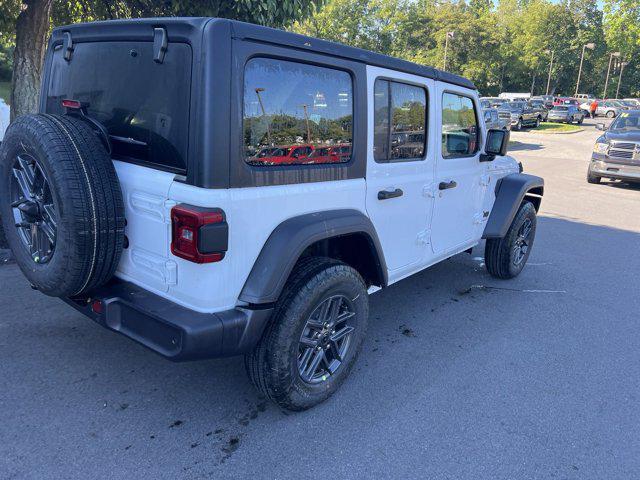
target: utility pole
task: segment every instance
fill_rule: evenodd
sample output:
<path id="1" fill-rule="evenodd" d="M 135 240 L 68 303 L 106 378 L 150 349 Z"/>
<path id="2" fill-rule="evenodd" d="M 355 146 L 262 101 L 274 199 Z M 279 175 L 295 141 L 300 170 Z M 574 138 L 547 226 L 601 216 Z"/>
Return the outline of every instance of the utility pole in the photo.
<path id="1" fill-rule="evenodd" d="M 255 93 L 256 92 L 263 117 L 266 119 L 266 113 L 265 109 L 260 93 L 265 91 L 265 88 L 259 87 L 255 89 Z M 269 145 L 271 145 L 270 130 L 270 123 L 267 119 L 267 140 Z"/>
<path id="2" fill-rule="evenodd" d="M 603 93 L 603 99 L 606 99 L 609 77 L 611 68 L 611 64 L 614 57 L 618 58 L 622 54 L 619 52 L 612 52 L 610 55 L 610 59 L 609 61 L 607 73 L 604 90 Z"/>
<path id="3" fill-rule="evenodd" d="M 454 31 L 449 31 L 451 32 L 446 32 L 445 43 L 444 59 L 443 66 L 443 71 L 446 71 L 447 63 L 447 56 L 448 48 L 449 38 L 453 39 L 454 37 Z"/>
<path id="4" fill-rule="evenodd" d="M 595 44 L 593 43 L 588 43 L 583 46 L 580 64 L 579 69 L 578 77 L 576 85 L 575 94 L 573 95 L 577 96 L 579 88 L 579 86 L 581 75 L 583 64 L 585 49 L 595 50 Z"/>
<path id="5" fill-rule="evenodd" d="M 304 107 L 303 108 L 305 118 L 307 134 L 307 143 L 311 143 L 311 136 L 309 120 L 308 113 L 308 104 L 304 104 L 300 106 Z"/>
<path id="6" fill-rule="evenodd" d="M 552 49 L 551 51 L 547 50 L 544 52 L 548 54 L 550 53 L 551 57 L 549 67 L 548 77 L 547 82 L 546 91 L 546 95 L 549 95 L 550 83 L 551 76 L 553 64 L 554 56 L 554 52 Z"/>
<path id="7" fill-rule="evenodd" d="M 622 76 L 623 71 L 626 66 L 627 66 L 629 62 L 621 62 L 620 65 L 620 70 L 619 79 L 616 91 L 616 97 L 614 98 L 618 99 L 619 98 L 619 94 Z"/>

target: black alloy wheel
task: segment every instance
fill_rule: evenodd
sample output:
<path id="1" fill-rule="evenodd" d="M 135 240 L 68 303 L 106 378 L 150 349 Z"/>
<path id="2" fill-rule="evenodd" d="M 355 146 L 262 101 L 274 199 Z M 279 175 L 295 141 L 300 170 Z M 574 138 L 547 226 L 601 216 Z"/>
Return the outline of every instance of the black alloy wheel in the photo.
<path id="1" fill-rule="evenodd" d="M 28 154 L 24 153 L 17 156 L 12 167 L 13 176 L 11 180 L 11 206 L 18 235 L 24 246 L 35 263 L 43 264 L 49 262 L 55 250 L 57 227 L 57 211 L 49 182 L 42 168 L 34 158 Z"/>
<path id="2" fill-rule="evenodd" d="M 308 383 L 317 384 L 325 381 L 339 369 L 351 346 L 351 337 L 355 329 L 350 321 L 355 315 L 355 309 L 350 299 L 343 295 L 334 295 L 321 302 L 312 313 L 307 321 L 300 338 L 298 358 L 298 369 L 301 379 Z"/>
<path id="3" fill-rule="evenodd" d="M 518 231 L 513 248 L 513 264 L 518 267 L 523 263 L 527 256 L 531 242 L 531 238 L 533 230 L 533 224 L 531 218 L 526 218 Z"/>

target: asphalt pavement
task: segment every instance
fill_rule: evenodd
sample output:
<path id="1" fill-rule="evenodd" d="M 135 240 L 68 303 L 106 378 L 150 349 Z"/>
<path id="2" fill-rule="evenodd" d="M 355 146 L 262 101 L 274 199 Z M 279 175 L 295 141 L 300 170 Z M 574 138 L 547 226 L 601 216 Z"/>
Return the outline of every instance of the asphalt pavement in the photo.
<path id="1" fill-rule="evenodd" d="M 258 478 L 277 479 L 321 478 L 522 479 L 631 479 L 640 477 L 640 332 L 638 327 L 640 252 L 640 188 L 618 183 L 589 186 L 585 180 L 588 160 L 597 132 L 589 120 L 581 133 L 548 136 L 530 131 L 514 132 L 511 154 L 523 163 L 525 171 L 544 176 L 546 187 L 534 249 L 528 266 L 516 280 L 499 281 L 489 277 L 482 264 L 482 248 L 453 258 L 371 296 L 370 332 L 353 373 L 333 399 L 308 412 L 288 415 L 258 396 L 246 378 L 241 357 L 174 365 L 138 345 L 91 322 L 62 303 L 31 290 L 15 264 L 0 265 L 0 479 Z"/>

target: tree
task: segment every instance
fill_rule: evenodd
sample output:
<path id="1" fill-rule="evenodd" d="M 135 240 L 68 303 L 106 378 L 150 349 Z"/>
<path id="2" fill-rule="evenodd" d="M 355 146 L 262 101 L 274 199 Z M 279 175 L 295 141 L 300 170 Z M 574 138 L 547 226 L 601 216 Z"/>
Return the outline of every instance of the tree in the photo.
<path id="1" fill-rule="evenodd" d="M 0 26 L 4 32 L 11 31 L 15 32 L 15 46 L 13 58 L 13 73 L 11 109 L 11 117 L 36 110 L 43 60 L 52 21 L 57 25 L 78 21 L 155 16 L 206 16 L 230 18 L 277 27 L 285 26 L 314 12 L 323 0 L 246 0 L 240 1 L 218 0 L 117 0 L 113 1 L 95 0 L 0 0 Z"/>
<path id="2" fill-rule="evenodd" d="M 625 67 L 620 92 L 622 97 L 629 95 L 640 96 L 640 3 L 636 0 L 604 0 L 605 34 L 611 51 L 620 51 L 622 55 L 622 60 L 630 63 Z M 612 87 L 610 91 L 615 92 L 619 76 L 615 76 L 611 81 Z"/>

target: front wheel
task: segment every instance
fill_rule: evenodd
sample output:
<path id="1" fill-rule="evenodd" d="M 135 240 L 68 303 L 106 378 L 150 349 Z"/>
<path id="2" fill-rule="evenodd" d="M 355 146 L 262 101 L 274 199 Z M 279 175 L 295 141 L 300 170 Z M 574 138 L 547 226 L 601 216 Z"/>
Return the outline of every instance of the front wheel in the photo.
<path id="1" fill-rule="evenodd" d="M 365 336 L 368 319 L 368 297 L 365 283 L 357 271 L 348 265 L 328 258 L 311 257 L 300 261 L 291 276 L 276 306 L 270 325 L 254 351 L 245 356 L 245 365 L 250 378 L 258 390 L 284 409 L 295 411 L 306 410 L 328 399 L 339 387 L 348 375 L 356 359 Z"/>
<path id="2" fill-rule="evenodd" d="M 522 119 L 518 119 L 518 121 L 516 125 L 514 126 L 514 130 L 519 131 L 522 129 Z"/>
<path id="3" fill-rule="evenodd" d="M 539 116 L 536 120 L 535 127 L 536 128 L 538 128 L 540 126 L 541 120 Z"/>
<path id="4" fill-rule="evenodd" d="M 488 239 L 485 248 L 485 264 L 488 271 L 493 277 L 504 279 L 514 278 L 522 271 L 529 257 L 535 236 L 537 221 L 535 208 L 531 202 L 525 201 L 520 207 L 505 237 Z"/>
<path id="5" fill-rule="evenodd" d="M 600 184 L 601 182 L 601 177 L 598 176 L 591 173 L 591 171 L 589 168 L 587 175 L 587 182 L 590 184 Z"/>

